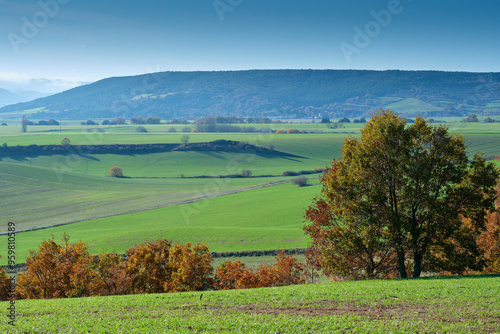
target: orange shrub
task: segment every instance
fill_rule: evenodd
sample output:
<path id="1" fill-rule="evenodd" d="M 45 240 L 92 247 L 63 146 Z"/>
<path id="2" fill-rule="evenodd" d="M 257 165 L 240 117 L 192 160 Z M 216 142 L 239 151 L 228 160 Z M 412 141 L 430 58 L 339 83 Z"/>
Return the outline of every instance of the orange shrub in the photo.
<path id="1" fill-rule="evenodd" d="M 99 272 L 93 268 L 94 257 L 88 251 L 87 246 L 84 242 L 76 243 L 69 243 L 69 236 L 65 232 L 61 240 L 63 244 L 58 244 L 54 242 L 54 236 L 48 241 L 44 240 L 37 251 L 30 250 L 30 255 L 27 260 L 28 269 L 24 272 L 19 274 L 17 285 L 17 291 L 21 298 L 26 298 L 30 299 L 37 298 L 49 299 L 50 298 L 81 297 L 95 295 L 100 295 L 104 292 L 105 284 L 99 276 Z"/>
<path id="2" fill-rule="evenodd" d="M 250 267 L 247 269 L 245 264 L 239 261 L 224 261 L 217 269 L 215 275 L 216 281 L 215 286 L 218 290 L 241 289 L 258 287 L 259 283 L 257 278 Z"/>
<path id="3" fill-rule="evenodd" d="M 296 134 L 301 132 L 297 129 L 289 129 L 288 131 L 287 129 L 287 134 Z"/>
<path id="4" fill-rule="evenodd" d="M 216 279 L 215 287 L 220 290 L 280 286 L 305 283 L 306 276 L 303 264 L 299 263 L 297 259 L 290 256 L 286 256 L 284 251 L 280 251 L 276 258 L 276 263 L 263 265 L 259 266 L 255 274 L 251 268 L 246 268 L 245 264 L 238 261 L 227 261 L 221 264 L 217 270 L 215 275 Z"/>
<path id="5" fill-rule="evenodd" d="M 118 178 L 123 177 L 123 172 L 121 167 L 114 166 L 109 169 L 109 175 L 112 177 L 116 177 Z"/>
<path id="6" fill-rule="evenodd" d="M 486 218 L 485 231 L 482 232 L 477 239 L 477 242 L 480 248 L 484 253 L 486 261 L 486 267 L 484 271 L 491 274 L 500 273 L 500 213 L 498 212 L 489 212 Z M 497 188 L 497 197 L 498 195 L 496 206 L 497 210 L 500 209 L 500 184 Z"/>
<path id="7" fill-rule="evenodd" d="M 131 293 L 159 293 L 164 291 L 163 286 L 165 282 L 172 275 L 172 269 L 168 266 L 168 262 L 171 243 L 165 239 L 157 239 L 159 240 L 137 245 L 125 252 L 128 260 L 125 265 L 125 270 L 131 281 Z"/>
<path id="8" fill-rule="evenodd" d="M 205 244 L 197 243 L 192 249 L 190 242 L 182 246 L 176 244 L 170 251 L 168 262 L 168 266 L 172 269 L 171 280 L 165 282 L 163 286 L 166 292 L 196 291 L 205 290 L 211 287 L 213 282 L 210 276 L 214 271 L 211 264 L 212 258 L 208 248 Z"/>
<path id="9" fill-rule="evenodd" d="M 10 294 L 10 285 L 11 283 L 10 278 L 7 274 L 7 270 L 4 268 L 0 267 L 0 301 L 4 301 L 9 300 Z"/>

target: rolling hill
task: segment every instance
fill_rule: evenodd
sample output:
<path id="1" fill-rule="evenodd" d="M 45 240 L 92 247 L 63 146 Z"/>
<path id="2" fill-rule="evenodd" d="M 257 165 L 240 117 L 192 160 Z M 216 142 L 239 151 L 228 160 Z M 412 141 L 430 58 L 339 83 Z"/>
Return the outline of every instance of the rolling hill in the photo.
<path id="1" fill-rule="evenodd" d="M 25 112 L 35 118 L 81 119 L 144 116 L 158 116 L 163 119 L 179 118 L 188 119 L 204 116 L 229 115 L 239 116 L 296 118 L 309 117 L 350 117 L 367 116 L 378 109 L 389 108 L 408 116 L 423 115 L 432 117 L 449 116 L 463 116 L 472 113 L 480 115 L 500 115 L 500 73 L 483 73 L 419 71 L 317 70 L 252 70 L 247 71 L 195 72 L 161 72 L 135 76 L 110 78 L 33 101 L 0 108 L 0 113 Z"/>

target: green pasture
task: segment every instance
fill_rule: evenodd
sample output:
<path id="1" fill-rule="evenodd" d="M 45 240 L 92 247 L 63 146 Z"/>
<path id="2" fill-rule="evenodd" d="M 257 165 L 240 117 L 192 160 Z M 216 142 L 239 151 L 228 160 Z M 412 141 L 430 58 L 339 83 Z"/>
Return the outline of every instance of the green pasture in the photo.
<path id="1" fill-rule="evenodd" d="M 208 175 L 225 175 L 239 173 L 243 169 L 251 170 L 254 175 L 279 175 L 288 170 L 299 171 L 328 166 L 332 158 L 340 156 L 340 148 L 346 136 L 337 134 L 297 135 L 273 135 L 266 147 L 273 145 L 274 149 L 295 155 L 295 156 L 281 156 L 244 154 L 225 152 L 196 152 L 184 151 L 149 154 L 125 155 L 116 155 L 110 154 L 102 155 L 80 156 L 75 155 L 70 157 L 61 155 L 32 157 L 26 157 L 21 159 L 11 158 L 3 158 L 2 161 L 46 168 L 59 168 L 68 169 L 73 172 L 99 176 L 106 176 L 110 167 L 119 166 L 123 168 L 124 175 L 132 177 L 174 177 Z M 259 143 L 260 137 L 237 135 L 198 135 L 192 140 L 208 141 L 225 138 L 226 139 L 245 141 Z"/>
<path id="2" fill-rule="evenodd" d="M 220 187 L 207 188 L 212 179 L 137 179 L 124 178 L 120 179 L 101 176 L 87 175 L 64 169 L 36 167 L 23 164 L 0 162 L 0 209 L 2 213 L 2 220 L 0 227 L 3 231 L 9 221 L 15 222 L 20 230 L 48 226 L 99 217 L 121 214 L 132 211 L 149 209 L 163 206 L 208 195 L 216 195 L 227 191 L 251 187 L 282 180 L 287 178 L 250 178 L 224 179 Z"/>
<path id="3" fill-rule="evenodd" d="M 406 280 L 380 280 L 341 282 L 256 289 L 120 296 L 49 300 L 16 300 L 15 307 L 17 315 L 15 328 L 8 325 L 6 316 L 0 325 L 3 332 L 23 333 L 203 333 L 422 333 L 500 333 L 500 276 L 472 276 L 468 277 L 449 277 Z M 0 308 L 4 310 L 9 306 L 8 302 L 0 302 Z"/>
<path id="4" fill-rule="evenodd" d="M 397 112 L 402 115 L 409 114 L 407 113 L 423 112 L 421 113 L 430 112 L 441 111 L 443 108 L 436 107 L 416 99 L 412 98 L 408 98 L 397 101 L 395 101 L 389 104 L 384 106 L 383 110 L 392 110 Z"/>
<path id="5" fill-rule="evenodd" d="M 53 233 L 58 240 L 64 232 L 71 234 L 72 241 L 83 241 L 87 243 L 91 252 L 96 254 L 104 250 L 110 252 L 114 250 L 121 253 L 139 243 L 160 238 L 170 239 L 177 243 L 195 242 L 205 242 L 212 251 L 230 251 L 305 248 L 307 239 L 301 228 L 304 224 L 305 209 L 312 203 L 312 199 L 320 193 L 321 189 L 319 185 L 300 188 L 290 183 L 279 185 L 204 200 L 188 204 L 173 206 L 99 219 L 94 219 L 72 224 L 16 234 L 16 260 L 20 263 L 25 261 L 30 249 L 36 248 L 43 239 L 49 239 Z M 208 191 L 225 187 L 222 179 L 213 179 L 206 184 Z M 1 243 L 6 242 L 6 236 L 0 236 Z"/>

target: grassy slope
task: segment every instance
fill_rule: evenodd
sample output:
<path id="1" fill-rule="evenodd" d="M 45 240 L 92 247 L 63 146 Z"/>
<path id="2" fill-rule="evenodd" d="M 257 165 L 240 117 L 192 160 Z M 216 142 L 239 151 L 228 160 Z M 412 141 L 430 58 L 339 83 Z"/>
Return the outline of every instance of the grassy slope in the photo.
<path id="1" fill-rule="evenodd" d="M 437 279 L 360 281 L 274 288 L 205 292 L 200 300 L 200 292 L 84 298 L 78 299 L 16 301 L 16 309 L 18 316 L 15 332 L 91 333 L 177 333 L 210 332 L 233 333 L 330 333 L 334 332 L 371 333 L 472 333 L 500 332 L 500 277 L 460 277 Z M 9 330 L 9 326 L 5 320 L 0 323 L 0 329 Z M 4 311 L 8 304 L 3 302 L 0 306 Z"/>
<path id="2" fill-rule="evenodd" d="M 143 212 L 92 220 L 63 226 L 18 234 L 16 242 L 17 262 L 24 262 L 30 249 L 40 244 L 43 239 L 49 239 L 53 233 L 58 240 L 64 231 L 69 233 L 74 241 L 86 241 L 92 253 L 98 253 L 104 249 L 121 253 L 135 244 L 159 238 L 173 239 L 176 243 L 197 242 L 206 242 L 212 251 L 227 251 L 258 250 L 284 248 L 304 248 L 308 240 L 301 229 L 303 225 L 303 214 L 314 198 L 321 190 L 320 186 L 314 186 L 299 188 L 290 184 L 284 184 L 205 200 L 195 203 L 157 209 Z M 218 187 L 214 180 L 208 187 Z M 2 236 L 0 242 L 4 244 L 6 237 Z"/>
<path id="3" fill-rule="evenodd" d="M 402 115 L 411 113 L 413 114 L 416 112 L 424 112 L 441 111 L 442 109 L 413 98 L 407 98 L 402 100 L 385 105 L 384 109 L 394 110 L 395 111 Z"/>
<path id="4" fill-rule="evenodd" d="M 320 135 L 271 135 L 266 142 L 271 143 L 278 149 L 301 156 L 301 158 L 272 158 L 243 154 L 206 152 L 175 152 L 141 155 L 96 155 L 91 157 L 69 156 L 55 156 L 29 157 L 16 160 L 7 158 L 0 162 L 0 196 L 3 200 L 0 204 L 4 220 L 0 228 L 10 220 L 15 221 L 21 229 L 51 225 L 94 217 L 123 213 L 132 210 L 151 208 L 196 197 L 211 181 L 207 179 L 192 180 L 188 179 L 163 180 L 129 179 L 115 180 L 105 177 L 109 168 L 115 165 L 121 166 L 126 176 L 157 177 L 171 176 L 220 175 L 238 173 L 245 169 L 251 170 L 255 175 L 270 174 L 280 175 L 286 170 L 308 170 L 318 166 L 325 167 L 333 157 L 339 155 L 344 136 L 340 134 L 322 134 Z M 173 135 L 160 135 L 146 136 L 108 134 L 104 137 L 111 142 L 119 141 L 126 142 L 143 142 L 169 141 Z M 223 190 L 242 188 L 281 180 L 284 178 L 254 178 L 250 179 L 231 179 Z M 203 141 L 223 138 L 261 142 L 264 138 L 258 135 L 238 135 L 217 134 L 192 136 L 198 141 Z"/>
<path id="5" fill-rule="evenodd" d="M 18 229 L 46 226 L 67 222 L 112 215 L 131 211 L 157 207 L 189 199 L 198 198 L 203 195 L 220 193 L 227 190 L 245 188 L 280 180 L 284 178 L 272 178 L 227 179 L 223 187 L 211 188 L 207 194 L 204 190 L 210 181 L 206 179 L 115 179 L 107 177 L 80 174 L 72 172 L 58 173 L 49 168 L 36 167 L 19 164 L 0 162 L 0 208 L 2 215 L 1 229 L 5 231 L 5 225 L 9 220 L 16 222 Z"/>

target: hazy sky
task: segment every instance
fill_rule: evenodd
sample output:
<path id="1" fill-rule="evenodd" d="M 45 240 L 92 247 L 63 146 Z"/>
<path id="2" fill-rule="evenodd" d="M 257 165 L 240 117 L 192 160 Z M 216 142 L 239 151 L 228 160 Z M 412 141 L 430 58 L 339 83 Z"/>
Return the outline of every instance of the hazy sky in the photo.
<path id="1" fill-rule="evenodd" d="M 8 89 L 36 89 L 51 92 L 64 90 L 84 82 L 91 82 L 105 77 L 141 74 L 154 71 L 199 70 L 288 69 L 389 69 L 500 72 L 500 2 L 496 0 L 469 1 L 443 0 L 364 0 L 166 0 L 127 1 L 121 0 L 0 0 L 0 87 Z"/>

